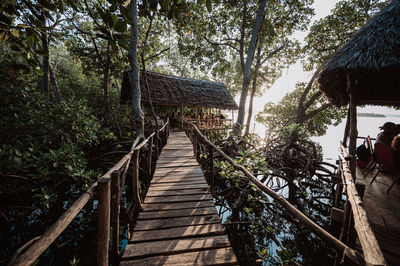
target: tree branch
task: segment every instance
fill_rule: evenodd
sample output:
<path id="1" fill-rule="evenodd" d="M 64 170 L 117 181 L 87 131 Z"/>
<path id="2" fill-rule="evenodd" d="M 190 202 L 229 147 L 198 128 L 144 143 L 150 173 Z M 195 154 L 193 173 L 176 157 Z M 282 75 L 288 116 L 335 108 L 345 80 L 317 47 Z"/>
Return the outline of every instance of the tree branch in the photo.
<path id="1" fill-rule="evenodd" d="M 254 69 L 251 73 L 250 76 L 251 76 L 260 69 L 263 64 L 269 59 L 283 49 L 287 44 L 287 42 L 286 42 L 279 47 L 272 51 L 260 62 L 256 65 Z"/>
<path id="2" fill-rule="evenodd" d="M 164 49 L 158 53 L 148 57 L 144 59 L 145 62 L 154 58 L 169 50 L 171 48 L 166 48 Z"/>
<path id="3" fill-rule="evenodd" d="M 238 48 L 237 48 L 231 44 L 226 42 L 225 43 L 221 42 L 215 42 L 210 40 L 205 36 L 204 35 L 204 39 L 209 43 L 213 45 L 222 46 L 226 46 L 230 47 L 235 50 L 235 51 L 240 52 Z"/>
<path id="4" fill-rule="evenodd" d="M 312 117 L 318 113 L 328 108 L 330 105 L 331 104 L 327 103 L 314 110 L 306 114 L 305 119 L 306 120 L 310 119 Z"/>

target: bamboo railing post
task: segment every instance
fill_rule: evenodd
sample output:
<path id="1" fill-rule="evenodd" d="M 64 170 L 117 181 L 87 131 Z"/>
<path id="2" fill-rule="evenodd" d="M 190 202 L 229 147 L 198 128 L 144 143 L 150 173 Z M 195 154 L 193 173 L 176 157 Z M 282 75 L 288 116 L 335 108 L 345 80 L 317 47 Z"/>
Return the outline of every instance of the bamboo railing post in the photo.
<path id="1" fill-rule="evenodd" d="M 114 265 L 118 262 L 119 254 L 119 225 L 120 203 L 120 174 L 118 170 L 117 170 L 111 173 L 111 195 L 112 213 L 111 221 L 112 231 L 112 246 L 111 250 L 112 254 L 112 261 Z"/>
<path id="2" fill-rule="evenodd" d="M 148 180 L 148 184 L 150 184 L 152 172 L 152 151 L 153 141 L 153 137 L 151 137 L 148 142 L 148 147 L 147 162 L 147 166 Z"/>
<path id="3" fill-rule="evenodd" d="M 97 236 L 98 234 L 97 245 L 97 265 L 104 266 L 109 265 L 108 259 L 109 241 L 110 219 L 110 179 L 104 178 L 98 180 L 98 231 Z"/>
<path id="4" fill-rule="evenodd" d="M 132 165 L 133 171 L 133 180 L 132 184 L 133 188 L 133 194 L 134 198 L 139 210 L 143 209 L 142 208 L 140 196 L 139 187 L 139 150 L 134 150 L 132 163 L 134 164 Z"/>
<path id="5" fill-rule="evenodd" d="M 209 150 L 210 166 L 210 188 L 212 192 L 214 188 L 214 154 L 213 147 L 210 145 L 208 146 Z"/>

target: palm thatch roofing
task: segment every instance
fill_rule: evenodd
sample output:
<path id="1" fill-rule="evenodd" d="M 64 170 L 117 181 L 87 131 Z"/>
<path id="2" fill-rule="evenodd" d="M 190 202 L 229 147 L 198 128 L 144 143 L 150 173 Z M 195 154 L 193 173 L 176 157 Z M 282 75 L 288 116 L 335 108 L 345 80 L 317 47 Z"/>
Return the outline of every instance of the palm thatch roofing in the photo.
<path id="1" fill-rule="evenodd" d="M 227 110 L 238 109 L 238 106 L 224 84 L 224 83 L 202 80 L 178 77 L 154 72 L 146 71 L 147 80 L 149 85 L 150 95 L 153 105 L 158 106 L 180 106 L 193 107 L 218 108 Z M 129 104 L 131 100 L 132 90 L 129 81 L 128 72 L 125 72 L 123 78 L 121 94 L 121 104 Z M 149 101 L 145 85 L 146 83 L 143 70 L 140 75 L 141 99 L 143 104 L 149 104 Z"/>
<path id="2" fill-rule="evenodd" d="M 347 44 L 333 54 L 333 55 L 323 67 L 318 79 L 319 87 L 328 98 L 331 103 L 337 106 L 341 106 L 346 105 L 349 101 L 349 93 L 347 90 L 347 74 L 353 82 L 356 92 L 356 102 L 359 106 L 364 104 L 394 106 L 400 106 L 400 0 L 393 0 L 389 5 L 384 8 L 363 27 L 355 35 Z"/>

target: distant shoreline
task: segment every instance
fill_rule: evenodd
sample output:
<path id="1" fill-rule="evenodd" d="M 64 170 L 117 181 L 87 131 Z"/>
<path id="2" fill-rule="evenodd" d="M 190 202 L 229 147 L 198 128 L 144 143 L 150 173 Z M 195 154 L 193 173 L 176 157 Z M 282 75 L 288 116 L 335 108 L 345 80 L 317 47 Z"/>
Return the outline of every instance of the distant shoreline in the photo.
<path id="1" fill-rule="evenodd" d="M 387 116 L 383 114 L 369 113 L 357 113 L 357 116 L 360 117 L 385 117 Z"/>

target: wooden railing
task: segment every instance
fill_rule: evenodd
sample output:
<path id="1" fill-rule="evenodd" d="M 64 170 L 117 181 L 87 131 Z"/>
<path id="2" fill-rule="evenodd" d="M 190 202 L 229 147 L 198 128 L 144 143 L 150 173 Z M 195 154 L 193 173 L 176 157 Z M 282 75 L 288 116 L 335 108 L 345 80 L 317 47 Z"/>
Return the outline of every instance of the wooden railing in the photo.
<path id="1" fill-rule="evenodd" d="M 214 152 L 218 153 L 235 169 L 242 172 L 246 177 L 260 189 L 275 200 L 291 215 L 299 220 L 304 225 L 310 229 L 314 233 L 324 240 L 339 253 L 342 254 L 341 259 L 342 261 L 346 260 L 358 265 L 363 265 L 365 262 L 362 255 L 357 251 L 336 238 L 305 215 L 283 197 L 264 184 L 256 177 L 244 167 L 235 163 L 232 158 L 227 155 L 219 148 L 206 138 L 196 125 L 187 121 L 183 121 L 186 132 L 193 144 L 195 157 L 199 160 L 199 144 L 201 143 L 205 146 L 209 156 L 212 174 L 210 176 L 210 185 L 212 190 L 214 183 L 214 176 L 213 172 L 214 158 Z M 363 252 L 369 252 L 367 250 Z"/>
<path id="2" fill-rule="evenodd" d="M 338 183 L 337 192 L 335 202 L 334 211 L 341 214 L 339 216 L 342 223 L 342 228 L 339 239 L 351 247 L 355 247 L 357 236 L 362 248 L 365 262 L 369 265 L 386 265 L 384 257 L 374 233 L 369 222 L 362 200 L 365 188 L 364 184 L 358 182 L 355 176 L 352 176 L 349 163 L 349 155 L 346 148 L 341 143 L 340 147 L 339 164 L 339 172 L 341 179 Z M 345 207 L 343 211 L 338 209 L 339 201 L 344 190 L 346 197 Z"/>
<path id="3" fill-rule="evenodd" d="M 140 153 L 144 152 L 144 158 L 142 168 L 146 170 L 148 183 L 150 183 L 150 179 L 154 170 L 152 160 L 154 155 L 157 159 L 162 148 L 166 144 L 169 134 L 170 126 L 169 121 L 157 132 L 159 133 L 154 132 L 144 140 L 138 144 L 139 140 L 135 140 L 131 148 L 131 151 L 127 154 L 105 174 L 101 177 L 73 203 L 55 223 L 42 235 L 31 240 L 21 247 L 14 255 L 9 264 L 10 265 L 29 265 L 33 264 L 67 227 L 93 196 L 96 191 L 98 195 L 98 220 L 97 265 L 109 265 L 109 247 L 110 225 L 113 228 L 112 235 L 111 260 L 113 265 L 116 265 L 119 258 L 119 219 L 120 207 L 121 181 L 125 181 L 131 160 L 132 162 L 132 186 L 134 202 L 134 209 L 141 209 L 141 201 L 139 185 L 139 159 Z M 147 146 L 147 150 L 143 149 Z"/>

